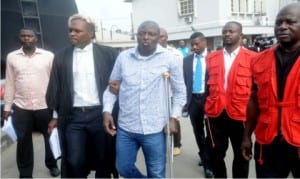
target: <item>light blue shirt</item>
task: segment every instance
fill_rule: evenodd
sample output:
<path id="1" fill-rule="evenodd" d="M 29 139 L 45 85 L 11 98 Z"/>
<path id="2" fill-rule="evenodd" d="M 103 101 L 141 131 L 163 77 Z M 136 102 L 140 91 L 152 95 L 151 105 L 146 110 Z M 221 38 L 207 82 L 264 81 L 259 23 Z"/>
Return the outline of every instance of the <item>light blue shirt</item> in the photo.
<path id="1" fill-rule="evenodd" d="M 182 107 L 186 102 L 186 89 L 180 67 L 177 62 L 176 57 L 172 53 L 158 45 L 156 51 L 151 55 L 147 57 L 141 56 L 136 48 L 128 49 L 120 54 L 117 59 L 110 77 L 111 80 L 119 80 L 121 83 L 119 93 L 119 105 L 120 107 L 118 121 L 118 125 L 124 130 L 135 133 L 142 134 L 151 134 L 161 132 L 163 128 L 168 122 L 168 111 L 166 107 L 166 102 L 168 98 L 168 94 L 166 94 L 163 75 L 164 72 L 170 72 L 170 82 L 172 94 L 171 116 L 174 117 L 181 116 Z M 113 94 L 107 88 L 104 93 L 103 100 L 104 107 L 103 111 L 111 112 L 117 97 Z"/>

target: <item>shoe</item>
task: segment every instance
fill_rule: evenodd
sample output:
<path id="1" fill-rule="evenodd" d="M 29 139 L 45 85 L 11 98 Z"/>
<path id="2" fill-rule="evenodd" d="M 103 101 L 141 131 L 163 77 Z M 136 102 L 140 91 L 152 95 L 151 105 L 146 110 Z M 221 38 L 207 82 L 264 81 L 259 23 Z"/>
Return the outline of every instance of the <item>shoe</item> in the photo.
<path id="1" fill-rule="evenodd" d="M 173 152 L 173 156 L 177 156 L 180 155 L 181 151 L 179 147 L 174 147 Z"/>
<path id="2" fill-rule="evenodd" d="M 204 172 L 206 178 L 213 178 L 214 176 L 213 172 L 209 169 L 205 169 Z"/>
<path id="3" fill-rule="evenodd" d="M 60 170 L 59 169 L 55 167 L 56 168 L 52 168 L 49 170 L 52 177 L 56 177 L 60 175 Z"/>

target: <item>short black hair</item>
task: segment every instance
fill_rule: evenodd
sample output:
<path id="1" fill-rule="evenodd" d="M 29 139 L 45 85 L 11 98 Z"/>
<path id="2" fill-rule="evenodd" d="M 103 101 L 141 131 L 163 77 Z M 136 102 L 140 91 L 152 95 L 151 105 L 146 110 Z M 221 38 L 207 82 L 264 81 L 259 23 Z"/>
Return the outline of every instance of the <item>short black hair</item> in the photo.
<path id="1" fill-rule="evenodd" d="M 20 29 L 19 34 L 20 35 L 22 31 L 23 31 L 27 30 L 32 31 L 36 38 L 37 36 L 37 32 L 34 28 L 30 27 L 24 27 Z"/>
<path id="2" fill-rule="evenodd" d="M 149 20 L 147 20 L 143 22 L 139 25 L 138 30 L 139 31 L 142 27 L 146 26 L 150 26 L 156 29 L 159 35 L 160 33 L 160 28 L 158 24 L 159 23 L 154 22 L 156 21 Z"/>
<path id="3" fill-rule="evenodd" d="M 230 21 L 226 23 L 225 26 L 228 24 L 236 24 L 239 28 L 241 33 L 242 31 L 243 33 L 243 29 L 242 24 L 236 21 Z"/>
<path id="4" fill-rule="evenodd" d="M 194 32 L 190 37 L 191 40 L 199 37 L 201 38 L 205 38 L 204 34 L 200 32 Z"/>

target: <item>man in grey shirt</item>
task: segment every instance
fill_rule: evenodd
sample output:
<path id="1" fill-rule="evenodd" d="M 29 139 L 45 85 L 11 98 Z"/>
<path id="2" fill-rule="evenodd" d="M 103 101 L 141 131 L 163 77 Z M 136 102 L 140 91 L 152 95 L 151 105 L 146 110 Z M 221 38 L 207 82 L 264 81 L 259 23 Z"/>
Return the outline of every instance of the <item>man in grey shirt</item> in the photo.
<path id="1" fill-rule="evenodd" d="M 118 96 L 114 94 L 107 88 L 103 96 L 104 107 L 103 111 L 104 119 L 103 124 L 106 131 L 111 135 L 117 135 L 116 153 L 117 151 L 116 162 L 117 168 L 121 176 L 128 178 L 144 178 L 146 176 L 137 169 L 135 165 L 137 153 L 140 147 L 142 147 L 146 162 L 147 170 L 147 177 L 151 178 L 165 178 L 166 150 L 166 139 L 164 129 L 169 121 L 171 134 L 177 132 L 177 125 L 176 120 L 181 114 L 182 108 L 186 101 L 186 90 L 181 70 L 173 54 L 158 44 L 160 33 L 158 24 L 152 21 L 145 21 L 139 26 L 137 36 L 138 46 L 134 48 L 126 50 L 119 55 L 117 59 L 110 77 L 111 80 L 120 84 Z M 170 72 L 170 82 L 172 93 L 172 102 L 170 120 L 166 107 L 166 100 L 169 98 L 165 91 L 163 73 Z M 118 97 L 120 108 L 118 122 L 118 129 L 116 130 L 111 114 L 112 108 Z"/>

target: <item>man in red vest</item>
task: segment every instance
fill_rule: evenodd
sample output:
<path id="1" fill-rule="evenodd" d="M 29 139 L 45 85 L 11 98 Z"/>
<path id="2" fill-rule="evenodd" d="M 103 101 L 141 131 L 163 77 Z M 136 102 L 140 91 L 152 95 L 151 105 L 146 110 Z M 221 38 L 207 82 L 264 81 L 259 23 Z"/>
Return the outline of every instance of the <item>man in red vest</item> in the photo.
<path id="1" fill-rule="evenodd" d="M 246 118 L 246 106 L 251 93 L 252 80 L 250 68 L 250 60 L 256 53 L 241 46 L 241 40 L 243 36 L 242 30 L 242 26 L 239 22 L 231 21 L 226 23 L 222 30 L 223 43 L 224 48 L 216 51 L 208 55 L 206 59 L 207 71 L 207 83 L 206 88 L 207 95 L 205 103 L 205 113 L 208 118 L 207 122 L 209 130 L 208 134 L 211 147 L 211 157 L 213 172 L 216 178 L 227 178 L 226 166 L 224 160 L 230 139 L 232 145 L 234 156 L 232 167 L 232 178 L 247 178 L 249 170 L 249 161 L 245 160 L 242 156 L 240 148 L 242 140 L 244 125 Z"/>
<path id="2" fill-rule="evenodd" d="M 242 154 L 247 161 L 252 158 L 252 150 L 251 134 L 255 129 L 256 140 L 254 150 L 254 155 L 256 167 L 256 176 L 259 178 L 287 178 L 290 172 L 292 173 L 295 178 L 300 178 L 300 55 L 300 3 L 292 3 L 282 8 L 276 18 L 274 30 L 278 45 L 264 51 L 254 58 L 251 64 L 251 70 L 253 74 L 254 83 L 253 88 L 253 92 L 249 101 L 247 109 L 247 120 L 243 138 L 242 149 Z"/>

